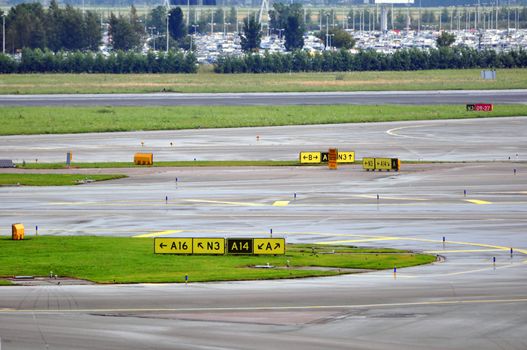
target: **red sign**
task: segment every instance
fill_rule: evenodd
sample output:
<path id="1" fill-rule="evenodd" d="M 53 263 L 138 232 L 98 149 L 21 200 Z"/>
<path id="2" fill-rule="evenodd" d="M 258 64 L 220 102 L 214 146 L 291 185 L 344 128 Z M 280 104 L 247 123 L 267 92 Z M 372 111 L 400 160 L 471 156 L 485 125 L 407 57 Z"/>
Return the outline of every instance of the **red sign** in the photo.
<path id="1" fill-rule="evenodd" d="M 493 110 L 493 104 L 467 104 L 466 107 L 467 111 L 482 111 L 489 112 Z"/>

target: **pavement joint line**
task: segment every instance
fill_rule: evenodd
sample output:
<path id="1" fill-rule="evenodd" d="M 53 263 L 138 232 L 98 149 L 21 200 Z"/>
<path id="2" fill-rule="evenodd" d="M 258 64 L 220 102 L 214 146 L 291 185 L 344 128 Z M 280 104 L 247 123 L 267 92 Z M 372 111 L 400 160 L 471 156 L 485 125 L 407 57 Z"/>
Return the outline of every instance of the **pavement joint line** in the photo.
<path id="1" fill-rule="evenodd" d="M 516 298 L 512 299 L 479 299 L 431 301 L 391 303 L 367 304 L 328 305 L 315 305 L 293 306 L 265 306 L 243 307 L 223 307 L 169 308 L 126 308 L 104 309 L 0 309 L 0 313 L 38 313 L 42 314 L 79 313 L 96 313 L 100 312 L 109 313 L 120 313 L 127 312 L 131 313 L 138 312 L 213 312 L 236 311 L 266 311 L 296 310 L 341 309 L 384 308 L 411 306 L 438 306 L 443 305 L 447 306 L 452 305 L 489 304 L 512 303 L 523 303 L 527 302 L 527 298 Z"/>

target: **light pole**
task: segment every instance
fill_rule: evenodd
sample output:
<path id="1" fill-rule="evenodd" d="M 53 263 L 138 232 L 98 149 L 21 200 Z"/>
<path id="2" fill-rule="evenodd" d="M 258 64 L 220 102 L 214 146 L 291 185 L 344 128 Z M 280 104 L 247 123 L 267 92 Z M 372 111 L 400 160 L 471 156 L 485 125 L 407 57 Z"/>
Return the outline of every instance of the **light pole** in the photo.
<path id="1" fill-rule="evenodd" d="M 419 4 L 418 19 L 418 33 L 420 32 L 421 26 L 421 0 L 419 0 Z"/>
<path id="2" fill-rule="evenodd" d="M 327 50 L 328 45 L 329 29 L 329 14 L 326 14 L 326 39 L 325 44 Z"/>
<path id="3" fill-rule="evenodd" d="M 3 49 L 3 54 L 5 54 L 5 19 L 6 15 L 5 11 L 2 15 L 3 21 L 3 47 L 2 45 Z"/>
<path id="4" fill-rule="evenodd" d="M 166 51 L 168 54 L 169 48 L 169 22 L 170 12 L 167 13 L 166 24 Z"/>
<path id="5" fill-rule="evenodd" d="M 192 44 L 193 38 L 192 34 L 188 34 L 190 35 L 190 51 L 192 51 Z M 194 36 L 196 33 L 196 27 L 198 27 L 198 25 L 194 24 L 193 23 L 192 27 L 194 30 Z"/>
<path id="6" fill-rule="evenodd" d="M 6 14 L 4 13 L 2 13 L 3 25 L 3 47 L 2 45 L 3 49 L 3 54 L 5 54 L 5 20 Z"/>
<path id="7" fill-rule="evenodd" d="M 211 36 L 213 36 L 214 32 L 214 10 L 212 10 L 211 15 L 211 20 L 210 24 L 211 28 Z"/>
<path id="8" fill-rule="evenodd" d="M 153 49 L 155 52 L 155 41 L 156 37 L 155 39 L 153 32 L 156 28 L 155 26 L 148 27 L 149 31 L 150 29 L 151 36 L 153 40 Z"/>
<path id="9" fill-rule="evenodd" d="M 236 28 L 236 32 L 239 33 L 239 28 L 238 13 L 238 7 L 235 7 L 235 14 Z"/>

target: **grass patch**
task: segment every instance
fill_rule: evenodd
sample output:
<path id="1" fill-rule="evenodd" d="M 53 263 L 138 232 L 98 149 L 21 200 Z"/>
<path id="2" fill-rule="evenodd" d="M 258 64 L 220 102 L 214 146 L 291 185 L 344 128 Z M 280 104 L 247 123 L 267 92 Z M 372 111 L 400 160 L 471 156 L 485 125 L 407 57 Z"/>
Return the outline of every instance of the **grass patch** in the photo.
<path id="1" fill-rule="evenodd" d="M 164 107 L 106 107 L 113 112 L 100 113 L 100 107 L 0 107 L 2 118 L 1 135 L 109 132 L 147 130 L 167 130 L 209 128 L 223 128 L 271 126 L 325 124 L 371 122 L 448 119 L 497 117 L 527 115 L 527 105 L 497 105 L 492 112 L 467 112 L 464 105 L 404 106 L 396 105 L 361 106 L 353 105 L 336 105 L 334 106 L 180 106 Z"/>
<path id="2" fill-rule="evenodd" d="M 307 270 L 300 267 L 312 266 L 367 269 L 390 269 L 394 266 L 403 267 L 429 263 L 435 261 L 434 256 L 394 250 L 380 249 L 365 249 L 337 246 L 314 246 L 316 255 L 309 245 L 288 245 L 286 256 L 199 256 L 157 255 L 153 254 L 153 239 L 149 238 L 74 236 L 39 236 L 20 241 L 13 241 L 7 237 L 0 238 L 0 276 L 6 277 L 18 275 L 48 276 L 51 271 L 59 276 L 84 279 L 100 283 L 178 282 L 183 282 L 187 273 L 191 282 L 204 281 L 248 280 L 337 275 L 342 272 L 335 270 Z M 254 269 L 249 266 L 268 264 L 282 268 L 268 269 Z M 291 268 L 286 268 L 288 259 Z"/>
<path id="3" fill-rule="evenodd" d="M 26 174 L 10 173 L 8 174 L 0 174 L 0 185 L 12 185 L 35 186 L 61 186 L 76 185 L 89 182 L 100 181 L 105 181 L 127 177 L 124 175 L 90 175 L 68 174 Z"/>
<path id="4" fill-rule="evenodd" d="M 143 93 L 167 91 L 189 93 L 248 92 L 294 92 L 347 91 L 418 90 L 457 90 L 514 89 L 527 88 L 527 69 L 497 69 L 497 80 L 485 81 L 480 78 L 480 69 L 444 70 L 411 71 L 399 72 L 392 71 L 384 72 L 341 72 L 258 74 L 215 74 L 204 68 L 197 74 L 9 74 L 0 76 L 0 94 L 85 93 Z"/>
<path id="5" fill-rule="evenodd" d="M 0 280 L 0 286 L 5 286 L 14 285 L 10 282 L 12 281 L 1 279 Z"/>

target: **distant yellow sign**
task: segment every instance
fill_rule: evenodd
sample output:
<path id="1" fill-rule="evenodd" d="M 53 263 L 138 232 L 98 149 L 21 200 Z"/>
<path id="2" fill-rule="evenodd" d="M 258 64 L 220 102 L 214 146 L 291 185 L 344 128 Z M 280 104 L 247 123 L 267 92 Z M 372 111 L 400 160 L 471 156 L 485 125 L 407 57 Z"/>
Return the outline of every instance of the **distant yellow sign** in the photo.
<path id="1" fill-rule="evenodd" d="M 391 158 L 375 158 L 375 169 L 378 170 L 388 170 L 386 171 L 392 170 L 392 162 Z"/>
<path id="2" fill-rule="evenodd" d="M 214 254 L 221 255 L 225 254 L 225 238 L 193 238 L 193 254 Z"/>
<path id="3" fill-rule="evenodd" d="M 354 163 L 355 159 L 355 152 L 351 151 L 338 151 L 338 154 L 337 163 Z"/>
<path id="4" fill-rule="evenodd" d="M 154 253 L 159 254 L 193 254 L 193 245 L 192 238 L 154 238 Z"/>
<path id="5" fill-rule="evenodd" d="M 254 254 L 259 255 L 281 255 L 285 254 L 285 238 L 254 238 L 253 243 L 253 248 Z"/>
<path id="6" fill-rule="evenodd" d="M 299 157 L 300 163 L 320 163 L 321 161 L 321 152 L 300 152 L 300 156 Z"/>
<path id="7" fill-rule="evenodd" d="M 370 170 L 375 170 L 375 158 L 363 158 L 362 160 L 363 164 L 363 168 L 369 171 Z"/>

